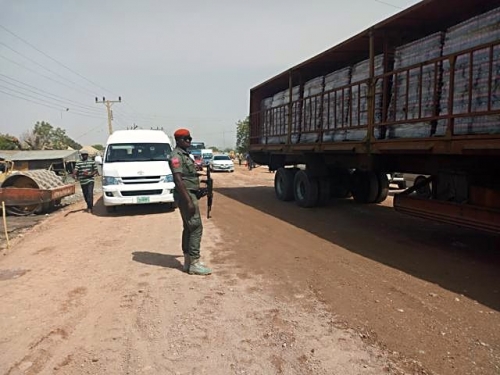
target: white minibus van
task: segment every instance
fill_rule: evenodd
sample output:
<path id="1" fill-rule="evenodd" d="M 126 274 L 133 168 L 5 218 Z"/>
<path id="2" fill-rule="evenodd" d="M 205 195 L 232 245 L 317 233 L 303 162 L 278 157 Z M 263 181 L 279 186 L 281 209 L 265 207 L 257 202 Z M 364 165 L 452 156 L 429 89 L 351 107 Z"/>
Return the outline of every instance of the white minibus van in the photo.
<path id="1" fill-rule="evenodd" d="M 158 203 L 168 203 L 172 208 L 174 203 L 173 193 L 175 186 L 172 173 L 169 164 L 169 159 L 172 148 L 169 138 L 162 130 L 119 130 L 112 133 L 108 139 L 103 159 L 96 158 L 96 162 L 102 166 L 103 203 L 108 211 L 113 211 L 117 206 L 126 205 Z"/>

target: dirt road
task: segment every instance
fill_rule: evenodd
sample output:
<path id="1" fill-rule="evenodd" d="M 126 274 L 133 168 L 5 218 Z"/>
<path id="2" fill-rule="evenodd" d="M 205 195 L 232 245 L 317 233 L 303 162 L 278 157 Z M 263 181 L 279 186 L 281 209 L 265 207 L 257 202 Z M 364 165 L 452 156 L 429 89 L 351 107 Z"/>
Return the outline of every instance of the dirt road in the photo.
<path id="1" fill-rule="evenodd" d="M 0 259 L 0 374 L 11 374 L 435 374 L 500 374 L 500 240 L 496 237 L 399 215 L 390 208 L 391 199 L 382 205 L 360 206 L 349 200 L 333 201 L 329 207 L 307 210 L 275 200 L 272 185 L 273 175 L 260 167 L 250 172 L 240 168 L 233 174 L 214 174 L 216 192 L 212 219 L 204 221 L 203 255 L 215 272 L 209 277 L 190 276 L 181 272 L 180 227 L 179 212 L 169 212 L 161 207 L 131 207 L 108 216 L 98 201 L 95 216 L 83 212 L 81 203 L 57 212 L 25 235 Z"/>

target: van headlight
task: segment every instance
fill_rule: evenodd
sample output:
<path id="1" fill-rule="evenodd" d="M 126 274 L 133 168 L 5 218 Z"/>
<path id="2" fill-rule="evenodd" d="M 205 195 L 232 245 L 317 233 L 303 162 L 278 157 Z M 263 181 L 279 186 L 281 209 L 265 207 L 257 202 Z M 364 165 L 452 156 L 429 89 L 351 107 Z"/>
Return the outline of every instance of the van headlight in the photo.
<path id="1" fill-rule="evenodd" d="M 174 182 L 174 179 L 172 174 L 169 174 L 165 176 L 164 182 Z"/>
<path id="2" fill-rule="evenodd" d="M 110 185 L 117 185 L 119 184 L 118 179 L 114 177 L 104 176 L 103 179 L 103 186 Z"/>

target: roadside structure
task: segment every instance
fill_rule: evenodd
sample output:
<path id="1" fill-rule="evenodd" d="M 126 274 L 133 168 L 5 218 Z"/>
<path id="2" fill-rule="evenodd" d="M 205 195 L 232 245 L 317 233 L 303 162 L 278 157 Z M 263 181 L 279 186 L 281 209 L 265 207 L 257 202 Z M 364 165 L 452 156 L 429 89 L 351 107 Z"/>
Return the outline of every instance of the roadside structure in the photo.
<path id="1" fill-rule="evenodd" d="M 84 145 L 80 150 L 80 154 L 82 151 L 86 151 L 89 155 L 90 158 L 94 158 L 95 156 L 100 155 L 102 156 L 102 151 L 100 151 L 90 145 Z"/>
<path id="2" fill-rule="evenodd" d="M 22 171 L 40 169 L 52 170 L 60 175 L 65 175 L 72 172 L 72 170 L 77 160 L 79 160 L 79 150 L 0 150 L 0 160 L 11 160 L 14 164 L 13 170 Z"/>

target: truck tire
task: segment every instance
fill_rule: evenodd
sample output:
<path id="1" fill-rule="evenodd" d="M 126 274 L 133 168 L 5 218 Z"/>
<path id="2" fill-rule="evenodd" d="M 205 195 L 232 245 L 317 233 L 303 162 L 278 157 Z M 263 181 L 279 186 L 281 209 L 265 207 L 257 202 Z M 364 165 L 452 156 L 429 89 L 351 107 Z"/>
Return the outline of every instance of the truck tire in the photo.
<path id="1" fill-rule="evenodd" d="M 294 188 L 293 190 L 296 203 L 301 207 L 313 207 L 318 204 L 319 190 L 319 186 L 318 179 L 310 177 L 304 170 L 300 170 L 295 174 L 294 181 Z"/>
<path id="2" fill-rule="evenodd" d="M 389 181 L 386 173 L 378 173 L 377 175 L 378 179 L 379 189 L 377 197 L 374 203 L 380 203 L 386 200 L 387 197 L 389 193 Z"/>
<path id="3" fill-rule="evenodd" d="M 351 182 L 352 186 L 351 189 L 353 196 L 354 200 L 359 203 L 375 203 L 379 195 L 379 181 L 375 172 L 371 171 L 365 171 L 357 170 L 353 173 Z"/>
<path id="4" fill-rule="evenodd" d="M 295 171 L 290 168 L 282 168 L 277 169 L 275 176 L 274 183 L 275 193 L 278 199 L 282 201 L 290 201 L 294 199 L 294 179 Z"/>
<path id="5" fill-rule="evenodd" d="M 318 186 L 319 190 L 318 195 L 318 206 L 324 206 L 328 204 L 330 200 L 331 196 L 331 182 L 329 178 L 320 178 L 318 181 L 319 185 Z"/>
<path id="6" fill-rule="evenodd" d="M 339 198 L 343 199 L 346 198 L 350 198 L 352 195 L 350 188 L 351 172 L 347 169 L 343 169 L 335 172 L 330 178 L 330 192 L 332 198 Z"/>

